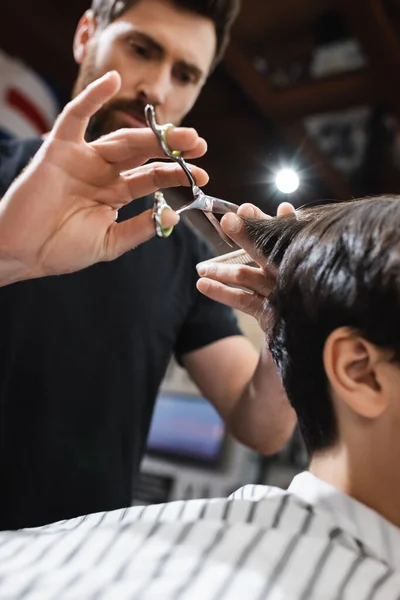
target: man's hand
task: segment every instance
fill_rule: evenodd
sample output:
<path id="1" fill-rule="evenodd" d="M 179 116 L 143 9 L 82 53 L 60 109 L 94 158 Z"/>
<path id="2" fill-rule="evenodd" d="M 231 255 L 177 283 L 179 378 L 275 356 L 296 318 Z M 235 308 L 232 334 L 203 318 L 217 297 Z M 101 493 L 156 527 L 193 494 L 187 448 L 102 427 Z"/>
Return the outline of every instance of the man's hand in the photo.
<path id="1" fill-rule="evenodd" d="M 222 229 L 233 241 L 250 255 L 258 267 L 254 267 L 243 265 L 226 265 L 219 263 L 198 264 L 198 271 L 200 278 L 197 284 L 199 291 L 210 298 L 233 308 L 254 316 L 258 321 L 263 331 L 265 331 L 264 314 L 264 308 L 265 300 L 274 288 L 276 279 L 276 270 L 266 264 L 266 259 L 258 254 L 252 243 L 248 238 L 242 218 L 253 219 L 267 219 L 272 218 L 253 205 L 244 203 L 239 209 L 237 215 L 230 213 L 224 216 L 221 222 Z M 286 202 L 280 205 L 277 212 L 278 216 L 294 212 L 294 207 Z M 250 291 L 228 287 L 233 285 Z"/>
<path id="2" fill-rule="evenodd" d="M 296 416 L 288 401 L 274 362 L 265 343 L 258 359 L 246 339 L 235 341 L 236 349 L 230 339 L 218 342 L 218 351 L 211 359 L 219 381 L 229 382 L 230 397 L 227 397 L 224 384 L 224 393 L 216 395 L 208 390 L 208 397 L 213 399 L 213 403 L 226 420 L 233 434 L 243 443 L 266 455 L 279 451 L 292 434 L 296 421 Z M 199 291 L 212 299 L 254 316 L 258 321 L 262 330 L 266 329 L 264 304 L 266 299 L 274 288 L 276 279 L 276 271 L 267 265 L 266 259 L 258 254 L 247 235 L 242 218 L 256 219 L 271 218 L 253 205 L 245 204 L 240 207 L 237 215 L 230 213 L 224 216 L 221 222 L 223 230 L 233 241 L 250 255 L 258 267 L 239 265 L 226 265 L 211 262 L 198 264 L 199 279 L 197 285 Z M 285 203 L 278 208 L 278 216 L 295 211 L 292 205 Z M 250 291 L 230 287 L 231 284 Z M 236 384 L 236 392 L 231 388 Z M 227 348 L 221 348 L 224 342 Z M 236 354 L 228 354 L 234 350 Z"/>
<path id="3" fill-rule="evenodd" d="M 27 168 L 9 189 L 0 203 L 0 286 L 23 279 L 77 271 L 100 261 L 110 261 L 149 239 L 155 234 L 150 210 L 124 222 L 116 223 L 118 209 L 137 198 L 163 188 L 189 184 L 179 164 L 155 162 L 141 166 L 150 159 L 164 156 L 151 129 L 128 129 L 117 131 L 89 144 L 83 140 L 90 117 L 117 92 L 120 86 L 120 76 L 113 71 L 90 85 L 65 108 L 43 145 Z M 168 131 L 168 142 L 172 148 L 183 151 L 185 158 L 202 156 L 206 150 L 206 143 L 194 130 L 181 128 Z M 163 212 L 163 226 L 167 228 L 176 224 L 180 218 L 172 211 Z M 200 186 L 207 182 L 208 177 L 205 171 L 192 166 L 193 175 Z"/>

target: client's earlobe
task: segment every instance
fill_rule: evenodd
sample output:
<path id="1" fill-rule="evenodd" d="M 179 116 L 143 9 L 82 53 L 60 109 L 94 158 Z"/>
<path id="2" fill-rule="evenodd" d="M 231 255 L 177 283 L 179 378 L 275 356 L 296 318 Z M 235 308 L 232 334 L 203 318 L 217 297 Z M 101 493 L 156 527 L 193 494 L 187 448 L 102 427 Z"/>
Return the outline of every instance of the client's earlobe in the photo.
<path id="1" fill-rule="evenodd" d="M 380 376 L 379 366 L 382 359 L 379 352 L 374 345 L 361 338 L 348 328 L 339 328 L 330 334 L 325 344 L 323 355 L 324 365 L 326 373 L 336 397 L 346 404 L 349 408 L 360 416 L 369 419 L 377 418 L 386 410 L 388 403 Z"/>

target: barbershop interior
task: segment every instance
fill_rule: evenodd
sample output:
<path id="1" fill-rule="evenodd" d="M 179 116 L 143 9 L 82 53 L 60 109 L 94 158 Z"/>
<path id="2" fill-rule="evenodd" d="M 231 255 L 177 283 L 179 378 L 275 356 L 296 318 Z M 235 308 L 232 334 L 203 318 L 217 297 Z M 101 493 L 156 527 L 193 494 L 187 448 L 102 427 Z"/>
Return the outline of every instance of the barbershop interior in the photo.
<path id="1" fill-rule="evenodd" d="M 211 76 L 185 124 L 198 130 L 208 143 L 208 154 L 197 162 L 210 173 L 209 191 L 214 195 L 235 203 L 251 202 L 268 214 L 275 214 L 278 203 L 287 200 L 297 206 L 383 193 L 400 191 L 400 132 L 399 83 L 395 74 L 400 70 L 400 44 L 397 33 L 400 26 L 400 8 L 396 0 L 379 3 L 306 0 L 287 0 L 277 3 L 246 0 L 234 25 L 230 43 L 222 62 Z M 307 457 L 297 432 L 283 451 L 272 457 L 263 457 L 242 446 L 229 437 L 222 421 L 184 371 L 175 363 L 171 363 L 157 401 L 135 501 L 153 503 L 167 500 L 225 496 L 244 483 L 266 483 L 284 485 L 307 464 Z M 17 3 L 6 0 L 7 9 L 0 23 L 2 100 L 0 108 L 0 125 L 3 136 L 30 137 L 44 134 L 51 127 L 63 103 L 67 102 L 77 72 L 71 53 L 73 32 L 87 4 L 77 0 L 62 4 L 38 0 L 34 13 L 27 0 Z M 189 217 L 221 254 L 232 250 L 221 239 L 203 215 L 192 212 Z M 238 313 L 245 334 L 258 349 L 263 343 L 263 335 L 254 318 Z M 188 201 L 185 194 L 173 189 L 173 201 L 180 205 Z M 282 190 L 278 188 L 277 175 L 285 173 Z M 30 14 L 29 19 L 21 19 L 21 13 Z"/>
<path id="2" fill-rule="evenodd" d="M 400 194 L 400 1 L 394 0 L 242 0 L 225 48 L 208 73 L 186 64 L 170 67 L 185 71 L 181 79 L 164 71 L 152 90 L 129 90 L 133 103 L 131 129 L 151 125 L 135 113 L 138 102 L 154 104 L 159 126 L 169 121 L 178 126 L 193 128 L 207 141 L 207 152 L 193 161 L 210 175 L 203 193 L 239 206 L 248 202 L 273 218 L 282 203 L 290 203 L 295 210 L 367 197 Z M 165 339 L 173 334 L 168 330 L 155 334 L 155 326 L 133 347 L 149 381 L 158 379 L 156 393 L 140 379 L 141 412 L 103 410 L 109 385 L 103 373 L 105 393 L 98 412 L 91 398 L 91 426 L 107 449 L 108 435 L 117 437 L 124 420 L 120 441 L 125 465 L 132 469 L 130 507 L 147 507 L 177 501 L 226 498 L 244 486 L 274 486 L 286 490 L 294 477 L 308 468 L 310 457 L 297 423 L 276 450 L 263 452 L 261 446 L 236 438 L 223 409 L 217 409 L 207 395 L 231 358 L 228 350 L 219 370 L 219 358 L 215 358 L 216 375 L 209 360 L 189 374 L 194 363 L 180 346 L 200 354 L 209 343 L 227 343 L 231 322 L 211 336 L 208 320 L 201 337 L 201 320 L 186 328 L 197 340 Z M 134 48 L 149 71 L 176 59 L 168 47 L 171 39 L 181 53 L 190 28 L 177 40 L 176 28 L 168 38 L 169 20 L 163 32 L 160 22 L 164 4 L 185 19 L 200 18 L 192 4 L 170 0 L 140 0 L 136 2 L 95 0 L 93 5 L 112 5 L 102 26 L 100 8 L 94 35 L 90 18 L 82 22 L 90 0 L 71 0 L 62 3 L 49 0 L 4 0 L 0 28 L 0 144 L 46 136 L 73 95 L 81 91 L 75 83 L 83 65 L 87 65 L 85 85 L 122 63 L 102 58 L 100 42 L 86 62 L 87 38 L 98 34 L 108 44 L 123 42 L 106 39 L 107 31 L 123 36 L 124 17 L 138 10 L 139 30 L 148 6 L 153 6 L 154 27 L 161 38 L 151 39 L 152 20 L 147 24 Z M 221 231 L 221 212 L 215 215 L 204 208 L 187 211 L 171 236 L 172 240 L 184 222 L 191 234 L 205 238 L 218 264 L 263 269 L 242 247 Z M 16 509 L 15 528 L 40 526 L 89 513 L 127 509 L 126 502 L 100 492 L 98 502 L 68 502 L 53 510 L 34 513 Z M 266 347 L 265 330 L 257 312 L 240 308 L 228 301 L 238 325 L 257 357 Z M 45 385 L 46 365 L 38 376 L 35 365 L 18 365 L 19 379 L 33 382 L 29 413 L 19 415 L 20 434 L 36 426 L 30 416 Z M 15 595 L 0 592 L 0 598 L 103 598 L 80 589 L 68 580 L 72 595 L 38 587 L 37 580 L 26 587 L 15 586 Z M 193 188 L 175 186 L 164 190 L 166 201 L 175 211 L 192 201 Z M 120 339 L 117 326 L 123 327 L 123 315 L 114 314 L 111 308 L 107 320 L 117 319 L 109 352 L 118 355 L 117 347 L 136 333 L 129 320 Z M 66 454 L 55 441 L 55 473 L 47 470 L 44 477 L 54 477 L 53 488 L 62 485 Z M 196 97 L 174 113 L 163 109 L 168 93 L 182 95 L 195 93 Z M 131 597 L 122 587 L 104 598 L 177 598 L 182 596 L 136 591 Z M 162 310 L 176 303 L 165 277 L 155 289 Z M 50 336 L 41 337 L 36 322 L 28 342 L 31 353 L 41 353 Z M 34 495 L 43 480 L 32 471 L 27 485 L 22 478 L 17 494 Z M 72 311 L 59 331 L 69 331 L 64 340 L 57 334 L 60 346 L 70 343 L 76 322 Z M 221 277 L 233 299 L 254 290 Z M 29 457 L 37 434 L 39 447 L 47 434 L 39 425 L 20 454 Z M 84 352 L 99 355 L 104 340 L 93 331 Z M 17 318 L 19 305 L 24 312 L 21 327 L 29 327 L 29 302 L 13 300 Z M 146 307 L 132 306 L 132 311 L 144 311 L 135 317 L 151 324 L 152 297 Z M 131 284 L 115 282 L 115 295 L 142 284 L 131 271 Z M 68 431 L 68 443 L 80 445 L 84 425 Z M 88 303 L 84 279 L 70 303 Z M 74 372 L 69 383 L 58 380 L 59 388 L 80 389 L 79 374 Z M 60 304 L 55 295 L 48 303 L 58 304 L 58 319 L 62 322 L 64 309 L 68 312 L 68 296 Z M 82 413 L 77 408 L 75 418 L 86 422 L 85 397 L 77 390 Z M 189 62 L 207 63 L 207 56 L 196 55 L 196 43 L 190 51 Z M 103 451 L 117 479 L 122 476 L 112 460 L 117 455 Z M 136 360 L 137 356 L 121 357 L 121 374 Z M 239 597 L 294 599 L 297 595 L 251 595 Z M 116 394 L 132 389 L 129 375 L 127 388 L 122 380 L 115 387 Z M 221 598 L 226 596 L 189 593 L 183 598 Z M 6 385 L 0 384 L 1 407 L 8 402 Z M 75 454 L 77 470 L 92 458 Z M 56 427 L 55 409 L 51 418 L 43 420 L 42 427 Z M 156 261 L 163 262 L 163 241 L 155 240 L 160 245 Z M 185 277 L 196 287 L 196 268 Z M 112 425 L 95 425 L 111 414 Z M 58 351 L 55 347 L 48 369 L 53 369 Z M 152 352 L 165 366 L 152 366 Z M 128 89 L 124 82 L 125 63 L 120 73 L 125 96 Z M 13 481 L 6 465 L 2 481 Z M 198 36 L 209 34 L 202 20 Z M 332 598 L 311 593 L 300 598 Z M 334 598 L 365 598 L 362 593 Z M 177 151 L 160 160 L 176 160 Z M 383 593 L 375 598 L 385 600 L 395 596 Z M 82 349 L 81 367 L 84 374 L 86 358 Z M 68 486 L 74 480 L 68 463 Z M 120 404 L 111 392 L 108 403 Z M 5 518 L 3 529 L 15 529 Z M 5 176 L 0 152 L 0 178 Z M 70 377 L 67 363 L 63 372 L 66 379 Z M 89 482 L 83 493 L 91 497 Z M 92 485 L 101 487 L 100 475 Z M 51 442 L 43 447 L 51 455 Z M 103 484 L 112 487 L 113 476 Z M 135 405 L 135 380 L 131 402 Z M 268 381 L 261 389 L 268 395 Z M 38 411 L 47 410 L 40 400 Z M 32 311 L 31 320 L 40 318 Z"/>

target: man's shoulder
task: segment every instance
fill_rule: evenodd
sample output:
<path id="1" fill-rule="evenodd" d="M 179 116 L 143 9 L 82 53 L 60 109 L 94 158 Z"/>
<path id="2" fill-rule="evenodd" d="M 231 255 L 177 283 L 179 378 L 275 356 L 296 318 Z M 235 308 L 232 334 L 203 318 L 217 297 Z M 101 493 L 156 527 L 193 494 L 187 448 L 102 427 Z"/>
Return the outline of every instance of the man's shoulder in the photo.
<path id="1" fill-rule="evenodd" d="M 33 137 L 31 138 L 0 138 L 0 158 L 6 157 L 4 158 L 15 156 L 16 154 L 21 155 L 31 155 L 35 154 L 42 144 L 44 140 L 40 137 Z"/>
<path id="2" fill-rule="evenodd" d="M 29 138 L 25 139 L 0 139 L 0 197 L 5 193 L 10 185 L 26 166 L 39 149 L 43 141 L 41 138 Z"/>

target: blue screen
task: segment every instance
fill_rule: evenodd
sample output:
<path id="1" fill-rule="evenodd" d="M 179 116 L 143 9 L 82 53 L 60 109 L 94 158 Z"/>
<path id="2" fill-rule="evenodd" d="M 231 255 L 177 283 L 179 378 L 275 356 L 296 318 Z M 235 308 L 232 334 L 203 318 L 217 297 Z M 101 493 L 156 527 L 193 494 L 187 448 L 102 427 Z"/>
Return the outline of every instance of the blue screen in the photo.
<path id="1" fill-rule="evenodd" d="M 148 450 L 153 453 L 170 455 L 209 462 L 215 462 L 219 459 L 225 435 L 224 423 L 216 411 L 208 401 L 201 397 L 179 394 L 162 393 L 158 396 L 148 439 Z"/>

